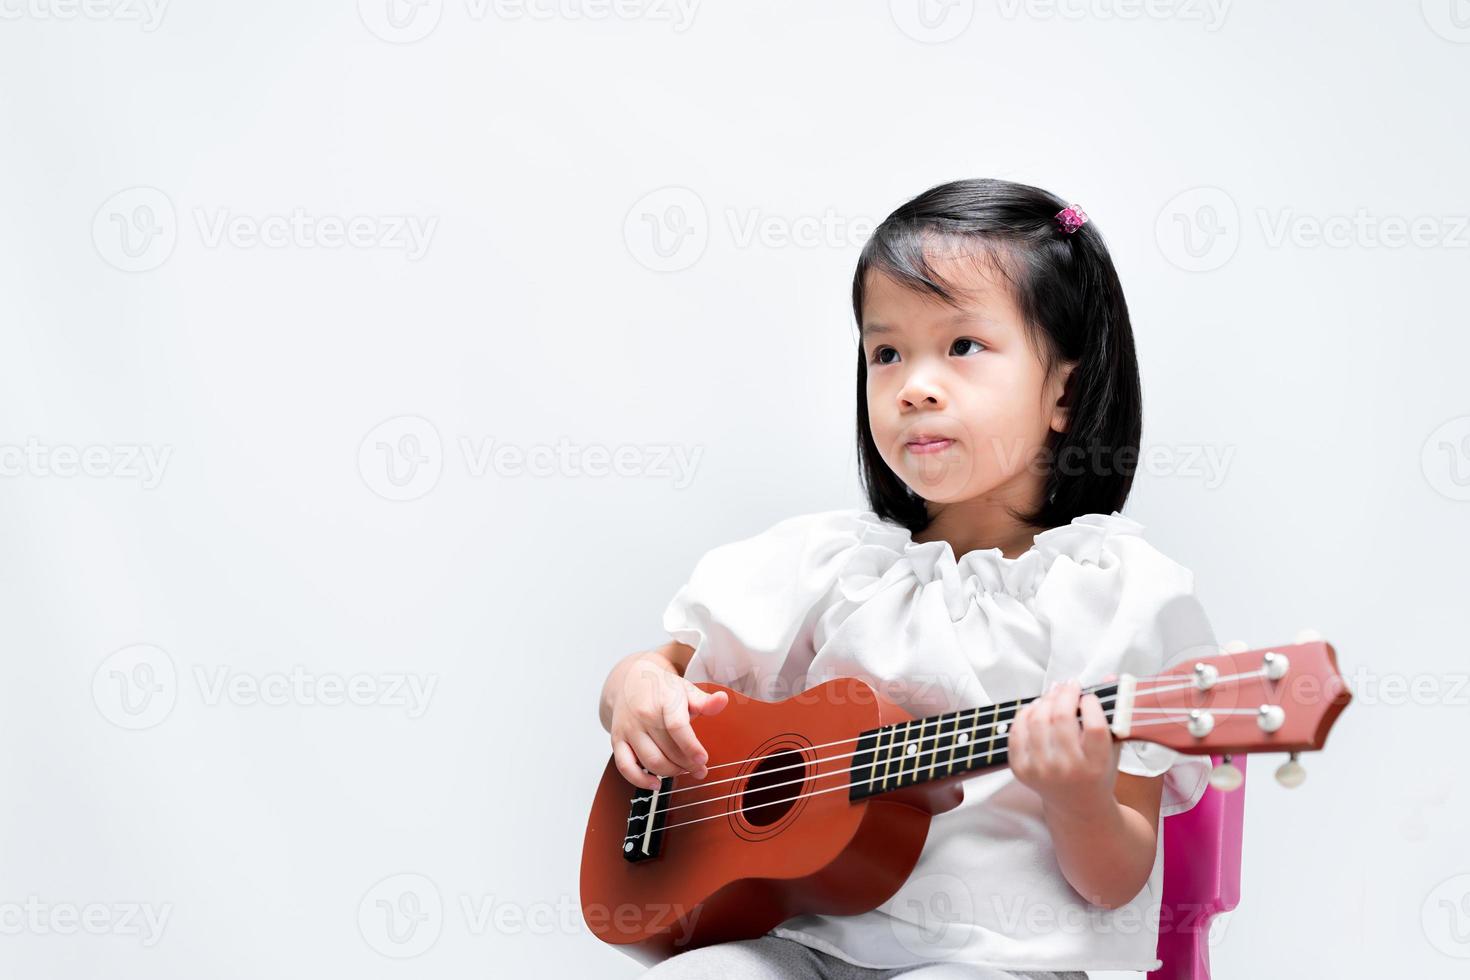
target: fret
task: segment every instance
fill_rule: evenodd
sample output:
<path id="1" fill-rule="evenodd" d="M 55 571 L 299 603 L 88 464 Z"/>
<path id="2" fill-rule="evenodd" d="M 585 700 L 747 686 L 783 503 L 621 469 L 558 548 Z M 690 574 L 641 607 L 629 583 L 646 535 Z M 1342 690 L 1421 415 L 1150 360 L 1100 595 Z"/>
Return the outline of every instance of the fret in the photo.
<path id="1" fill-rule="evenodd" d="M 886 726 L 879 731 L 883 733 L 880 739 L 881 748 L 877 759 L 875 759 L 873 776 L 878 777 L 878 766 L 880 762 L 883 766 L 882 787 L 886 789 L 887 769 L 891 759 L 892 745 L 894 738 L 894 733 L 891 726 Z"/>
<path id="2" fill-rule="evenodd" d="M 939 741 L 939 734 L 943 716 L 934 716 L 923 720 L 921 724 L 921 733 L 920 748 L 916 781 L 931 779 L 935 777 L 934 768 L 938 755 Z M 934 730 L 932 734 L 928 734 L 928 729 L 932 721 Z M 929 759 L 928 765 L 923 764 L 925 754 Z M 927 769 L 929 775 L 920 775 Z"/>
<path id="3" fill-rule="evenodd" d="M 950 731 L 950 748 L 947 774 L 952 775 L 955 771 L 957 749 L 961 739 L 965 737 L 964 733 L 969 724 L 964 719 L 964 712 L 960 711 L 954 714 L 955 722 Z"/>
<path id="4" fill-rule="evenodd" d="M 913 777 L 911 782 L 918 782 L 918 767 L 924 719 L 918 719 L 914 721 L 907 723 L 905 733 L 904 758 L 905 764 L 911 756 L 914 764 L 913 771 L 909 774 Z M 919 738 L 915 739 L 913 729 L 916 724 L 919 729 Z M 902 768 L 901 771 L 900 785 L 905 785 L 902 778 Z"/>
<path id="5" fill-rule="evenodd" d="M 881 762 L 883 768 L 877 790 L 872 791 L 880 791 L 888 789 L 888 772 L 891 765 L 892 755 L 892 749 L 896 736 L 893 726 L 885 726 L 879 730 L 887 738 L 885 743 L 880 736 L 880 742 L 883 746 L 880 751 L 880 758 L 875 760 L 874 777 L 878 776 L 877 766 Z M 871 782 L 868 789 L 873 790 Z"/>
<path id="6" fill-rule="evenodd" d="M 975 730 L 971 734 L 970 744 L 965 766 L 967 771 L 975 770 L 975 752 L 983 745 L 994 722 L 995 714 L 998 710 L 999 705 L 991 705 L 986 708 L 977 709 Z M 981 712 L 987 712 L 983 717 Z"/>
<path id="7" fill-rule="evenodd" d="M 991 728 L 986 734 L 986 754 L 983 766 L 988 767 L 993 763 L 999 738 L 1004 734 L 1001 728 L 1001 721 L 1013 718 L 1017 708 L 1016 703 L 1004 706 L 997 704 L 993 713 Z M 1004 713 L 1005 719 L 1001 718 Z"/>
<path id="8" fill-rule="evenodd" d="M 949 757 L 947 762 L 938 764 L 945 767 L 944 777 L 954 774 L 954 750 L 959 724 L 960 713 L 949 713 L 943 717 L 940 726 L 940 751 L 942 752 L 946 744 L 949 750 Z"/>
<path id="9" fill-rule="evenodd" d="M 973 753 L 984 723 L 982 717 L 988 706 L 978 706 L 971 710 L 971 715 L 966 724 L 966 732 L 965 755 L 962 765 L 964 771 L 969 771 L 973 764 Z"/>
<path id="10" fill-rule="evenodd" d="M 903 751 L 906 744 L 906 735 L 908 723 L 899 723 L 893 726 L 894 734 L 890 750 L 888 763 L 890 767 L 897 763 L 896 767 L 892 774 L 894 789 L 902 785 L 902 773 L 904 758 Z M 888 788 L 888 768 L 885 767 L 885 789 Z"/>

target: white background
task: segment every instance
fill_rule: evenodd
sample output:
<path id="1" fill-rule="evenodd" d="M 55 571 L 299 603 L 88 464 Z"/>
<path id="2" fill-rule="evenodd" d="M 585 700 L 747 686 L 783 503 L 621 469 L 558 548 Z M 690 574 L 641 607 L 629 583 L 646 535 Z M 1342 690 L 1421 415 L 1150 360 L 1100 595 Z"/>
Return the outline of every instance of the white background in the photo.
<path id="1" fill-rule="evenodd" d="M 1457 3 L 1195 2 L 950 3 L 876 0 L 496 5 L 460 0 L 387 10 L 387 0 L 251 3 L 0 0 L 0 332 L 0 591 L 4 644 L 0 698 L 0 973 L 13 977 L 636 976 L 639 966 L 586 933 L 576 907 L 585 812 L 609 747 L 594 710 L 605 671 L 623 654 L 662 642 L 660 612 L 703 551 L 797 513 L 860 505 L 853 444 L 851 271 L 866 230 L 908 197 L 948 179 L 991 175 L 1040 185 L 1082 205 L 1109 241 L 1130 301 L 1145 385 L 1145 446 L 1159 449 L 1125 509 L 1161 550 L 1192 568 L 1220 638 L 1264 647 L 1313 627 L 1336 645 L 1357 697 L 1297 791 L 1276 785 L 1273 756 L 1250 765 L 1242 901 L 1218 931 L 1217 976 L 1459 977 L 1470 954 L 1470 794 L 1459 775 L 1467 714 L 1464 565 L 1470 517 L 1470 431 L 1465 304 L 1470 6 Z M 539 454 L 567 445 L 548 471 L 495 465 L 498 446 Z M 387 936 L 382 901 L 407 912 L 419 900 L 418 929 Z M 294 211 L 310 230 L 262 243 Z M 586 473 L 623 446 L 621 472 Z"/>

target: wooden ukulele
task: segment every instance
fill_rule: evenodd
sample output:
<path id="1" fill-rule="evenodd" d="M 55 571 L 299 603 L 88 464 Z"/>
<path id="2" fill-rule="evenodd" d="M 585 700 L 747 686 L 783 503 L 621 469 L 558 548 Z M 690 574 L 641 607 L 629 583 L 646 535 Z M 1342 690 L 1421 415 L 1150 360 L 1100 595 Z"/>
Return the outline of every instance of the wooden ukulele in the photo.
<path id="1" fill-rule="evenodd" d="M 709 681 L 696 685 L 707 691 L 726 690 L 730 700 L 722 711 L 690 722 L 710 759 L 702 782 L 687 773 L 663 778 L 657 791 L 631 785 L 609 760 L 591 807 L 581 861 L 580 898 L 585 923 L 597 937 L 647 964 L 711 943 L 757 937 L 797 914 L 853 915 L 874 909 L 900 889 L 920 856 L 932 816 L 956 807 L 963 799 L 962 779 L 1007 764 L 1008 723 L 1031 698 L 917 718 L 854 677 L 829 680 L 778 703 L 755 700 Z M 1146 679 L 1123 674 L 1115 682 L 1084 689 L 1098 695 L 1116 739 L 1154 742 L 1184 753 L 1225 755 L 1210 782 L 1227 790 L 1240 782 L 1229 755 L 1265 751 L 1290 752 L 1277 777 L 1288 786 L 1302 781 L 1298 752 L 1322 749 L 1328 731 L 1351 698 L 1331 645 L 1321 641 L 1208 657 Z"/>

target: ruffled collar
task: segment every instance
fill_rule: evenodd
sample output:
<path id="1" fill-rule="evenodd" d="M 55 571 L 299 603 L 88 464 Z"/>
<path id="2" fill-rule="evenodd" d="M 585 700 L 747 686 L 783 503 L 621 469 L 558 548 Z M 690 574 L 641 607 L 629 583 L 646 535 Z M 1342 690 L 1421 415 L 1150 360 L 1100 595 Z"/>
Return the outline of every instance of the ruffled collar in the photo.
<path id="1" fill-rule="evenodd" d="M 915 542 L 908 528 L 883 519 L 869 509 L 852 512 L 856 518 L 857 541 L 838 580 L 843 594 L 857 602 L 900 579 L 911 578 L 921 585 L 940 582 L 953 619 L 961 618 L 977 594 L 1001 592 L 1022 600 L 1035 594 L 1057 557 L 1064 556 L 1079 564 L 1109 565 L 1113 556 L 1107 544 L 1113 535 L 1141 535 L 1145 526 L 1115 511 L 1109 514 L 1093 513 L 1078 516 L 1069 523 L 1036 534 L 1031 548 L 1015 558 L 1006 558 L 999 548 L 971 550 L 957 559 L 948 541 Z"/>

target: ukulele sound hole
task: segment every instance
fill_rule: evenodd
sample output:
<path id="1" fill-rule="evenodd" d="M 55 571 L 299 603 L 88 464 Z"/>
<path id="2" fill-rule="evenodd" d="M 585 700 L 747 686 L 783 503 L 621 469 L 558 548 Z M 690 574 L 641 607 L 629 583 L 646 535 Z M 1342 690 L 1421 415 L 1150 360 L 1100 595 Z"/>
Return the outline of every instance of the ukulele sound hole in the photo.
<path id="1" fill-rule="evenodd" d="M 804 787 L 806 771 L 802 754 L 795 750 L 785 750 L 766 757 L 749 777 L 741 802 L 741 809 L 745 820 L 754 826 L 763 827 L 776 823 L 790 811 Z"/>

